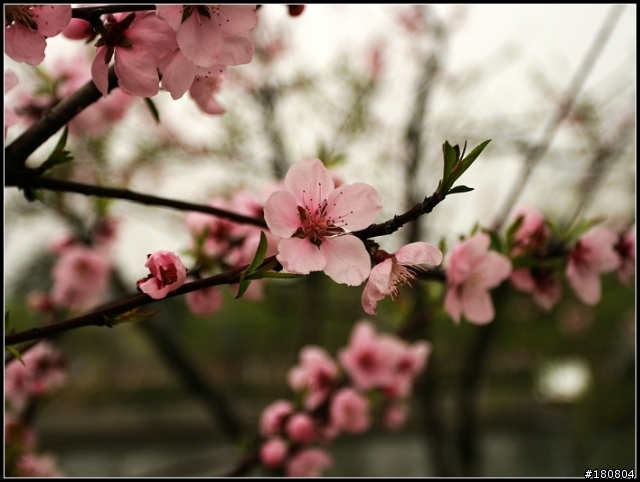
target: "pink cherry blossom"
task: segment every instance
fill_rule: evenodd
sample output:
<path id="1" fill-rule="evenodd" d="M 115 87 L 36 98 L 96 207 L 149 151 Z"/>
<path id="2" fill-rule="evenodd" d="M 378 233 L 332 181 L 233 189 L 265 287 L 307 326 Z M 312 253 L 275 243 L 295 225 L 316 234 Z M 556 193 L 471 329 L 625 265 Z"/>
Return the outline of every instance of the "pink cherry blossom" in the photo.
<path id="1" fill-rule="evenodd" d="M 394 403 L 385 408 L 383 415 L 383 422 L 386 428 L 395 431 L 401 429 L 405 424 L 408 417 L 408 408 L 406 404 L 402 403 Z"/>
<path id="2" fill-rule="evenodd" d="M 190 312 L 198 316 L 207 317 L 216 313 L 223 307 L 223 297 L 219 287 L 214 286 L 193 291 L 185 294 L 185 301 Z"/>
<path id="3" fill-rule="evenodd" d="M 490 242 L 489 234 L 479 233 L 454 246 L 451 250 L 446 271 L 448 288 L 445 297 L 444 305 L 445 309 L 455 322 L 459 324 L 461 315 L 465 316 L 468 321 L 477 324 L 486 324 L 493 320 L 495 313 L 489 290 L 496 287 L 509 277 L 512 269 L 511 262 L 506 256 L 489 250 Z"/>
<path id="4" fill-rule="evenodd" d="M 614 247 L 618 241 L 618 235 L 612 230 L 600 227 L 592 229 L 581 238 L 577 242 L 569 254 L 569 259 L 566 270 L 566 274 L 569 284 L 579 299 L 587 305 L 595 305 L 601 300 L 601 288 L 600 275 L 614 270 L 619 267 L 620 259 Z"/>
<path id="5" fill-rule="evenodd" d="M 562 286 L 560 282 L 550 270 L 538 270 L 534 271 L 524 268 L 513 270 L 510 276 L 510 281 L 517 289 L 525 292 L 532 293 L 534 301 L 545 311 L 550 311 L 560 300 L 562 293 Z"/>
<path id="6" fill-rule="evenodd" d="M 154 299 L 161 299 L 167 296 L 168 293 L 177 289 L 185 283 L 186 279 L 186 268 L 180 259 L 175 253 L 168 251 L 158 251 L 148 256 L 145 266 L 152 272 L 148 277 L 138 282 L 138 286 L 141 291 Z"/>
<path id="7" fill-rule="evenodd" d="M 25 406 L 29 398 L 43 396 L 60 387 L 66 382 L 66 361 L 61 352 L 47 342 L 40 342 L 21 356 L 25 365 L 14 359 L 5 368 L 5 398 L 10 404 L 12 410 L 19 413 Z"/>
<path id="8" fill-rule="evenodd" d="M 407 397 L 411 394 L 414 379 L 426 366 L 428 358 L 431 352 L 431 343 L 424 341 L 418 341 L 411 345 L 409 345 L 398 337 L 390 335 L 380 335 L 378 339 L 378 343 L 381 353 L 384 353 L 388 363 L 389 375 L 382 385 L 384 395 L 388 398 L 403 398 Z"/>
<path id="9" fill-rule="evenodd" d="M 111 58 L 115 55 L 115 71 L 118 78 L 118 82 L 123 91 L 138 97 L 152 97 L 158 93 L 160 80 L 157 69 L 167 55 L 176 50 L 175 34 L 168 25 L 152 12 L 144 12 L 109 14 L 105 23 L 106 30 L 96 44 L 98 48 L 91 67 L 92 78 L 98 90 L 106 97 L 108 92 L 108 69 Z"/>
<path id="10" fill-rule="evenodd" d="M 307 410 L 312 410 L 316 408 L 327 399 L 328 395 L 333 391 L 338 374 L 338 368 L 334 361 L 324 349 L 318 346 L 306 346 L 301 351 L 299 356 L 300 360 L 300 364 L 290 369 L 287 376 L 288 382 L 291 388 L 296 391 L 305 390 L 305 398 L 304 405 Z"/>
<path id="11" fill-rule="evenodd" d="M 332 457 L 323 450 L 314 448 L 309 448 L 301 450 L 292 456 L 286 466 L 286 477 L 320 477 L 323 471 L 333 465 Z"/>
<path id="12" fill-rule="evenodd" d="M 176 33 L 177 42 L 184 57 L 197 66 L 207 67 L 214 64 L 237 65 L 250 63 L 253 53 L 254 47 L 248 32 L 256 26 L 258 19 L 255 5 L 170 5 L 164 6 L 158 5 L 156 11 L 157 15 L 166 21 Z"/>
<path id="13" fill-rule="evenodd" d="M 369 400 L 351 387 L 339 389 L 331 399 L 329 412 L 330 414 L 330 423 L 341 431 L 354 434 L 365 432 L 371 425 L 371 419 L 369 411 Z"/>
<path id="14" fill-rule="evenodd" d="M 68 308 L 72 310 L 87 310 L 93 308 L 100 302 L 108 286 L 110 275 L 111 264 L 104 253 L 78 244 L 70 246 L 63 250 L 52 270 L 53 286 L 51 294 L 51 299 L 56 306 Z"/>
<path id="15" fill-rule="evenodd" d="M 71 18 L 71 19 L 67 26 L 62 30 L 62 34 L 66 37 L 70 39 L 77 40 L 86 40 L 87 43 L 94 39 L 97 34 L 89 22 L 83 19 L 75 18 Z"/>
<path id="16" fill-rule="evenodd" d="M 356 231 L 367 227 L 374 221 L 382 206 L 380 195 L 372 186 L 359 182 L 334 189 L 334 182 L 330 174 L 319 159 L 305 159 L 292 166 L 285 177 L 286 190 L 273 193 L 265 204 L 265 220 L 272 233 L 282 239 L 278 245 L 277 259 L 289 272 L 303 274 L 322 270 L 336 282 L 351 285 L 359 285 L 365 280 L 371 269 L 370 256 L 361 240 L 346 234 L 346 230 Z"/>
<path id="17" fill-rule="evenodd" d="M 635 262 L 636 258 L 635 253 L 636 249 L 635 238 L 635 224 L 624 234 L 616 245 L 615 248 L 620 257 L 620 264 L 618 268 L 618 274 L 619 280 L 623 283 L 629 283 L 635 272 Z"/>
<path id="18" fill-rule="evenodd" d="M 419 265 L 425 264 L 432 265 L 437 265 L 441 263 L 443 256 L 440 250 L 431 244 L 423 242 L 415 242 L 401 248 L 392 255 L 383 250 L 378 250 L 373 258 L 378 262 L 370 272 L 369 279 L 363 291 L 362 298 L 362 303 L 364 311 L 372 315 L 376 314 L 375 309 L 378 301 L 389 295 L 394 299 L 398 296 L 398 288 L 403 285 L 415 279 L 418 273 L 427 270 Z"/>
<path id="19" fill-rule="evenodd" d="M 533 208 L 526 206 L 522 206 L 515 211 L 515 215 L 516 219 L 522 217 L 522 222 L 518 229 L 514 234 L 511 255 L 516 256 L 536 250 L 546 243 L 551 238 L 551 232 L 546 224 L 542 215 Z"/>
<path id="20" fill-rule="evenodd" d="M 281 433 L 285 421 L 295 410 L 293 403 L 287 400 L 281 399 L 282 400 L 277 400 L 263 409 L 260 420 L 260 433 L 266 437 L 277 435 Z"/>
<path id="21" fill-rule="evenodd" d="M 358 388 L 365 390 L 383 386 L 388 382 L 391 371 L 392 360 L 388 357 L 389 353 L 385 350 L 385 346 L 380 344 L 374 326 L 370 321 L 362 320 L 356 324 L 353 330 L 347 347 L 338 351 L 338 358 L 341 364 Z"/>
<path id="22" fill-rule="evenodd" d="M 56 36 L 64 29 L 71 19 L 72 10 L 70 5 L 6 5 L 5 10 L 5 53 L 16 62 L 25 62 L 31 65 L 38 65 L 43 61 L 45 56 L 46 38 Z"/>
<path id="23" fill-rule="evenodd" d="M 30 453 L 20 454 L 16 468 L 18 477 L 63 477 L 63 475 L 57 467 L 57 461 L 55 457 L 49 454 L 43 454 L 39 455 Z"/>
<path id="24" fill-rule="evenodd" d="M 260 450 L 260 459 L 263 465 L 273 469 L 281 467 L 285 460 L 288 450 L 288 445 L 286 441 L 279 437 L 275 437 L 268 440 L 263 444 Z"/>
<path id="25" fill-rule="evenodd" d="M 304 412 L 298 412 L 291 416 L 287 421 L 285 427 L 285 431 L 291 440 L 301 443 L 306 444 L 312 443 L 316 440 L 318 435 L 313 420 L 310 415 Z"/>

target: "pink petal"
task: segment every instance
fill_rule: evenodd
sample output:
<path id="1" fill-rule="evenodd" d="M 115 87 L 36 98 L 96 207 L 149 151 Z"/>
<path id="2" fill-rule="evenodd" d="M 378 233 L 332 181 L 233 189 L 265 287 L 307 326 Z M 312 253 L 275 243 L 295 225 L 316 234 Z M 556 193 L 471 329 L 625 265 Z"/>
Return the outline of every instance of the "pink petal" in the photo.
<path id="1" fill-rule="evenodd" d="M 115 71 L 119 81 L 119 84 L 123 91 L 135 96 L 142 97 L 153 97 L 159 92 L 159 80 L 156 62 L 150 52 L 143 47 L 135 47 L 127 49 L 116 47 L 116 52 Z"/>
<path id="2" fill-rule="evenodd" d="M 490 293 L 476 286 L 469 287 L 463 285 L 462 290 L 462 300 L 463 312 L 467 320 L 470 322 L 481 325 L 491 322 L 495 318 L 495 313 Z"/>
<path id="3" fill-rule="evenodd" d="M 535 287 L 535 281 L 532 275 L 530 270 L 525 268 L 521 268 L 513 270 L 510 276 L 510 281 L 518 290 L 526 292 L 532 292 Z"/>
<path id="4" fill-rule="evenodd" d="M 93 81 L 99 91 L 106 97 L 108 93 L 108 65 L 105 61 L 105 55 L 107 50 L 106 46 L 97 47 L 96 54 L 91 65 L 91 73 Z"/>
<path id="5" fill-rule="evenodd" d="M 471 260 L 475 260 L 488 252 L 490 244 L 490 238 L 488 234 L 483 232 L 475 235 L 469 238 L 462 243 L 465 247 L 467 255 Z"/>
<path id="6" fill-rule="evenodd" d="M 12 59 L 17 62 L 24 62 L 33 65 L 38 65 L 44 60 L 46 43 L 45 39 L 38 31 L 32 31 L 19 23 L 15 23 L 8 28 L 5 28 L 5 53 Z"/>
<path id="7" fill-rule="evenodd" d="M 608 272 L 616 269 L 620 263 L 618 254 L 614 251 L 613 247 L 618 241 L 618 235 L 615 231 L 605 228 L 594 228 L 580 240 L 589 246 L 593 252 L 593 256 L 591 260 L 592 268 L 600 272 Z"/>
<path id="8" fill-rule="evenodd" d="M 423 264 L 438 265 L 442 262 L 443 256 L 442 252 L 436 247 L 428 243 L 422 242 L 415 242 L 404 246 L 394 253 L 394 256 L 399 263 L 405 265 L 418 265 Z"/>
<path id="9" fill-rule="evenodd" d="M 146 281 L 142 283 L 138 286 L 142 292 L 154 299 L 164 299 L 171 289 L 171 285 L 160 287 L 160 281 L 156 278 L 151 278 Z"/>
<path id="10" fill-rule="evenodd" d="M 271 232 L 276 236 L 284 238 L 289 238 L 294 234 L 301 225 L 300 217 L 295 198 L 290 192 L 284 191 L 277 191 L 271 195 L 265 204 L 264 211 L 265 220 Z"/>
<path id="11" fill-rule="evenodd" d="M 354 286 L 360 285 L 367 277 L 371 270 L 371 261 L 367 250 L 361 240 L 351 235 L 346 235 L 333 238 L 324 239 L 320 247 L 320 251 L 326 260 L 325 273 L 338 283 Z"/>
<path id="12" fill-rule="evenodd" d="M 390 292 L 391 282 L 391 275 L 393 266 L 393 262 L 392 258 L 387 258 L 387 259 L 373 267 L 370 272 L 368 284 L 373 284 L 379 292 L 383 294 L 383 296 Z"/>
<path id="13" fill-rule="evenodd" d="M 569 283 L 578 298 L 587 305 L 592 306 L 598 303 L 601 298 L 601 284 L 599 276 L 597 272 L 578 270 L 573 263 L 569 263 L 566 274 Z"/>
<path id="14" fill-rule="evenodd" d="M 189 90 L 191 96 L 202 111 L 208 114 L 215 115 L 220 115 L 226 112 L 225 108 L 220 105 L 216 100 L 214 96 L 219 92 L 224 81 L 224 74 L 227 66 L 216 64 L 206 68 L 202 67 L 198 67 L 196 71 L 196 76 Z"/>
<path id="15" fill-rule="evenodd" d="M 194 80 L 196 73 L 196 65 L 185 58 L 180 49 L 176 49 L 173 53 L 166 58 L 160 67 L 162 74 L 162 85 L 163 89 L 170 92 L 174 100 L 181 98 L 191 86 Z"/>
<path id="16" fill-rule="evenodd" d="M 460 317 L 462 312 L 462 303 L 458 294 L 458 286 L 450 286 L 447 290 L 444 301 L 444 306 L 445 310 L 457 325 L 460 321 Z"/>
<path id="17" fill-rule="evenodd" d="M 4 72 L 5 88 L 5 93 L 9 92 L 12 89 L 18 84 L 18 77 L 15 72 L 9 69 L 8 69 Z"/>
<path id="18" fill-rule="evenodd" d="M 175 32 L 179 29 L 182 23 L 183 10 L 184 6 L 182 5 L 156 5 L 156 15 L 167 22 L 167 23 Z"/>
<path id="19" fill-rule="evenodd" d="M 502 254 L 490 251 L 480 259 L 472 269 L 473 272 L 472 277 L 477 284 L 485 288 L 494 288 L 504 281 L 511 273 L 512 266 L 510 260 Z"/>
<path id="20" fill-rule="evenodd" d="M 67 25 L 70 22 L 72 13 L 71 5 L 41 5 L 32 7 L 32 12 L 34 19 L 38 25 L 38 32 L 45 37 L 52 37 L 60 33 Z"/>
<path id="21" fill-rule="evenodd" d="M 228 65 L 243 65 L 251 62 L 255 48 L 253 41 L 249 35 L 237 35 L 239 36 L 229 37 L 223 36 L 224 42 L 222 49 L 216 59 L 217 63 Z"/>
<path id="22" fill-rule="evenodd" d="M 192 14 L 181 26 L 177 32 L 177 42 L 185 57 L 199 66 L 209 66 L 217 62 L 217 58 L 223 46 L 223 37 L 221 32 L 212 18 L 203 17 L 195 9 Z"/>
<path id="23" fill-rule="evenodd" d="M 220 17 L 219 22 L 220 28 L 224 34 L 231 35 L 239 35 L 253 28 L 257 25 L 258 21 L 256 10 L 256 5 L 219 5 L 217 12 Z M 212 18 L 218 16 L 212 14 Z"/>
<path id="24" fill-rule="evenodd" d="M 318 248 L 310 242 L 309 238 L 286 238 L 281 240 L 278 246 L 279 253 L 276 257 L 286 270 L 292 273 L 307 274 L 313 271 L 319 271 L 325 268 L 326 262 L 325 258 Z"/>
<path id="25" fill-rule="evenodd" d="M 294 195 L 298 206 L 317 208 L 322 201 L 327 199 L 334 188 L 334 182 L 329 172 L 319 159 L 304 159 L 292 165 L 285 177 L 285 185 L 288 191 Z"/>
<path id="26" fill-rule="evenodd" d="M 145 12 L 137 12 L 136 17 L 130 28 L 126 31 L 126 35 L 133 40 L 136 48 L 144 47 L 152 56 L 158 65 L 179 46 L 176 41 L 176 34 L 165 21 L 159 18 L 151 11 Z"/>
<path id="27" fill-rule="evenodd" d="M 381 197 L 375 188 L 365 183 L 359 182 L 336 188 L 329 196 L 328 201 L 327 216 L 335 220 L 339 219 L 344 222 L 337 225 L 351 231 L 356 231 L 367 227 L 374 222 L 382 207 Z"/>

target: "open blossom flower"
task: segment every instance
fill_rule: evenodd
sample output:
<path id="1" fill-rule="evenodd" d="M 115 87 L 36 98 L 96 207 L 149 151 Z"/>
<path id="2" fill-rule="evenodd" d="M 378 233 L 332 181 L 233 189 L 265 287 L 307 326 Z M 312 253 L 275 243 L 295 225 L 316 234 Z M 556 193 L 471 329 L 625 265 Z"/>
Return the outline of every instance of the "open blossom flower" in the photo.
<path id="1" fill-rule="evenodd" d="M 169 5 L 163 6 L 159 5 L 155 8 L 157 15 L 166 21 L 170 27 L 176 32 L 177 43 L 185 58 L 198 66 L 207 67 L 214 64 L 237 65 L 249 63 L 253 54 L 254 46 L 248 32 L 256 26 L 258 19 L 255 5 Z"/>
<path id="2" fill-rule="evenodd" d="M 175 50 L 175 34 L 167 24 L 156 16 L 153 12 L 125 13 L 109 14 L 105 23 L 106 30 L 96 44 L 98 48 L 91 66 L 91 72 L 93 80 L 98 90 L 106 97 L 108 90 L 108 69 L 111 58 L 115 56 L 115 72 L 118 78 L 118 82 L 123 91 L 138 97 L 152 97 L 158 93 L 160 80 L 158 73 L 158 67 L 167 55 Z"/>
<path id="3" fill-rule="evenodd" d="M 352 388 L 342 388 L 335 393 L 331 400 L 329 412 L 331 425 L 341 431 L 354 434 L 365 432 L 371 425 L 371 419 L 369 411 L 369 402 L 367 398 Z"/>
<path id="4" fill-rule="evenodd" d="M 12 360 L 5 369 L 5 397 L 14 412 L 20 412 L 26 405 L 29 398 L 43 396 L 60 387 L 66 382 L 66 358 L 54 347 L 46 342 L 40 342 L 21 356 L 25 365 L 16 360 Z"/>
<path id="5" fill-rule="evenodd" d="M 100 251 L 76 244 L 63 249 L 52 271 L 53 284 L 51 299 L 56 306 L 68 308 L 72 310 L 87 310 L 96 306 L 101 300 L 108 286 L 110 275 L 111 264 L 106 255 Z"/>
<path id="6" fill-rule="evenodd" d="M 569 254 L 569 260 L 566 270 L 566 274 L 568 281 L 578 298 L 588 305 L 594 305 L 598 303 L 601 297 L 601 289 L 600 274 L 615 270 L 619 265 L 620 259 L 614 248 L 618 240 L 618 234 L 608 228 L 593 228 L 579 240 Z"/>
<path id="7" fill-rule="evenodd" d="M 416 278 L 416 274 L 425 270 L 420 264 L 437 265 L 441 263 L 443 256 L 440 250 L 431 244 L 423 242 L 415 242 L 401 248 L 392 255 L 383 250 L 378 250 L 373 258 L 378 262 L 371 271 L 362 295 L 362 303 L 364 311 L 372 315 L 376 314 L 375 309 L 378 301 L 389 295 L 394 299 L 398 294 L 398 288 Z"/>
<path id="8" fill-rule="evenodd" d="M 213 286 L 211 287 L 205 288 L 193 291 L 185 294 L 185 301 L 190 312 L 198 316 L 206 317 L 214 314 L 222 308 L 223 304 L 223 296 L 218 286 Z"/>
<path id="9" fill-rule="evenodd" d="M 410 396 L 413 386 L 414 378 L 425 368 L 432 348 L 430 343 L 426 341 L 418 341 L 410 345 L 399 338 L 391 335 L 386 334 L 378 336 L 378 343 L 388 362 L 389 375 L 386 381 L 381 386 L 386 397 L 391 399 L 404 398 Z"/>
<path id="10" fill-rule="evenodd" d="M 260 420 L 260 433 L 265 437 L 278 435 L 283 428 L 284 422 L 295 410 L 294 404 L 287 400 L 281 399 L 272 403 L 263 410 Z"/>
<path id="11" fill-rule="evenodd" d="M 618 277 L 622 283 L 628 283 L 635 274 L 635 262 L 636 258 L 635 253 L 636 248 L 635 239 L 635 226 L 632 226 L 621 238 L 615 247 L 620 257 L 620 264 L 618 268 Z"/>
<path id="12" fill-rule="evenodd" d="M 550 270 L 539 270 L 533 271 L 527 268 L 513 269 L 510 278 L 511 283 L 518 289 L 525 292 L 532 293 L 534 301 L 545 311 L 550 311 L 560 300 L 562 293 L 562 286 L 560 282 Z"/>
<path id="13" fill-rule="evenodd" d="M 287 477 L 320 477 L 323 471 L 333 465 L 332 457 L 323 450 L 314 448 L 310 448 L 301 450 L 291 457 L 287 464 L 285 473 Z"/>
<path id="14" fill-rule="evenodd" d="M 24 62 L 34 66 L 39 64 L 45 59 L 46 38 L 56 36 L 64 29 L 71 19 L 71 5 L 6 5 L 5 10 L 5 53 L 16 62 Z"/>
<path id="15" fill-rule="evenodd" d="M 354 231 L 368 227 L 375 219 L 382 207 L 380 195 L 372 186 L 359 182 L 334 189 L 334 182 L 330 174 L 319 159 L 304 159 L 291 167 L 285 178 L 286 191 L 278 191 L 272 194 L 266 202 L 264 212 L 266 222 L 273 235 L 284 238 L 279 242 L 277 259 L 288 272 L 303 274 L 322 270 L 336 282 L 355 286 L 361 284 L 369 274 L 371 267 L 370 257 L 362 241 L 353 236 L 345 235 L 347 229 Z"/>
<path id="16" fill-rule="evenodd" d="M 444 307 L 455 322 L 459 323 L 461 315 L 465 316 L 468 321 L 477 324 L 486 324 L 493 320 L 495 313 L 489 290 L 496 287 L 510 276 L 512 268 L 510 260 L 503 255 L 489 250 L 490 242 L 489 234 L 483 233 L 478 233 L 455 246 L 451 251 L 446 272 L 448 288 L 445 296 Z"/>
<path id="17" fill-rule="evenodd" d="M 148 256 L 145 266 L 152 272 L 147 278 L 138 281 L 138 288 L 153 299 L 161 299 L 167 296 L 168 293 L 177 289 L 185 283 L 186 279 L 186 268 L 180 259 L 175 253 L 168 251 L 158 251 Z"/>
<path id="18" fill-rule="evenodd" d="M 328 396 L 332 391 L 334 387 L 334 383 L 338 375 L 338 368 L 334 361 L 323 348 L 316 346 L 305 346 L 300 353 L 300 364 L 294 367 L 289 371 L 287 376 L 290 387 L 296 391 L 305 390 L 305 400 L 304 405 L 306 409 L 312 410 L 318 407 Z"/>

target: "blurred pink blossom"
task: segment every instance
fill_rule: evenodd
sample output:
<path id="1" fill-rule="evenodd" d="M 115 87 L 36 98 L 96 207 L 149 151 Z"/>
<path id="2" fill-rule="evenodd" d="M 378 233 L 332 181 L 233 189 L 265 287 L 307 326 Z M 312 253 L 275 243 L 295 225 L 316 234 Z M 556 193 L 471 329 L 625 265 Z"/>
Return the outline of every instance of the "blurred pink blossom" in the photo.
<path id="1" fill-rule="evenodd" d="M 44 60 L 45 56 L 46 39 L 57 35 L 64 29 L 71 19 L 71 5 L 6 5 L 5 10 L 5 53 L 16 62 L 25 62 L 31 65 L 38 65 Z"/>
<path id="2" fill-rule="evenodd" d="M 288 452 L 288 445 L 286 441 L 279 437 L 271 438 L 264 442 L 260 450 L 260 459 L 263 465 L 273 469 L 278 468 L 282 466 Z"/>
<path id="3" fill-rule="evenodd" d="M 293 413 L 295 409 L 293 403 L 287 400 L 282 399 L 275 401 L 265 408 L 262 412 L 260 420 L 260 433 L 266 437 L 278 435 L 282 431 L 285 419 Z"/>
<path id="4" fill-rule="evenodd" d="M 485 324 L 491 322 L 495 316 L 495 312 L 489 290 L 496 287 L 509 277 L 512 269 L 511 262 L 506 256 L 489 250 L 490 242 L 489 234 L 479 233 L 454 246 L 451 250 L 446 271 L 448 288 L 445 297 L 444 305 L 445 309 L 455 322 L 459 324 L 461 315 L 465 316 L 468 321 L 477 324 Z"/>
<path id="5" fill-rule="evenodd" d="M 186 279 L 186 268 L 180 259 L 175 253 L 168 251 L 158 251 L 148 256 L 145 266 L 152 272 L 148 277 L 138 281 L 138 288 L 144 293 L 154 299 L 161 299 L 167 296 L 168 293 L 177 289 L 185 283 Z"/>
<path id="6" fill-rule="evenodd" d="M 383 422 L 386 428 L 393 430 L 398 430 L 402 428 L 405 424 L 408 417 L 408 408 L 406 404 L 400 403 L 393 403 L 385 408 L 383 415 Z"/>
<path id="7" fill-rule="evenodd" d="M 327 399 L 328 395 L 333 391 L 335 382 L 338 375 L 338 368 L 334 361 L 324 349 L 318 346 L 306 346 L 301 351 L 299 356 L 300 360 L 300 364 L 290 369 L 287 376 L 289 385 L 293 390 L 298 391 L 305 390 L 305 398 L 304 405 L 307 410 L 312 410 L 316 408 Z"/>
<path id="8" fill-rule="evenodd" d="M 569 284 L 579 299 L 587 305 L 595 305 L 601 300 L 601 286 L 600 275 L 614 270 L 619 267 L 620 259 L 614 247 L 618 241 L 618 235 L 612 230 L 601 227 L 592 229 L 579 239 L 569 254 L 569 259 L 566 270 L 566 274 Z"/>
<path id="9" fill-rule="evenodd" d="M 17 475 L 20 477 L 64 477 L 57 466 L 57 460 L 53 455 L 47 454 L 38 455 L 31 453 L 25 453 L 20 456 L 17 463 Z"/>
<path id="10" fill-rule="evenodd" d="M 285 432 L 293 441 L 305 444 L 313 443 L 316 440 L 318 435 L 315 426 L 314 422 L 310 415 L 304 412 L 298 412 L 291 416 L 287 421 L 285 427 Z"/>
<path id="11" fill-rule="evenodd" d="M 369 402 L 367 398 L 352 388 L 341 388 L 333 396 L 330 403 L 330 424 L 341 431 L 354 434 L 365 432 L 371 425 L 371 419 L 369 411 Z"/>
<path id="12" fill-rule="evenodd" d="M 286 477 L 317 477 L 321 476 L 322 472 L 333 465 L 332 457 L 323 450 L 314 448 L 310 448 L 301 450 L 292 456 L 288 462 L 286 468 Z"/>
<path id="13" fill-rule="evenodd" d="M 620 264 L 618 268 L 618 274 L 619 280 L 623 283 L 629 283 L 635 274 L 636 251 L 635 234 L 635 225 L 629 228 L 627 232 L 622 235 L 619 242 L 614 246 L 620 257 Z"/>
<path id="14" fill-rule="evenodd" d="M 373 324 L 365 319 L 356 324 L 351 334 L 348 346 L 338 351 L 339 361 L 358 388 L 365 390 L 383 386 L 387 383 L 391 372 L 391 361 L 386 350 L 380 344 Z"/>
<path id="15" fill-rule="evenodd" d="M 420 265 L 437 265 L 441 263 L 443 258 L 442 252 L 431 244 L 423 242 L 415 242 L 404 246 L 394 253 L 390 254 L 383 250 L 378 250 L 373 258 L 378 262 L 371 270 L 368 281 L 362 293 L 362 303 L 364 311 L 372 315 L 376 314 L 375 309 L 378 301 L 389 295 L 394 299 L 398 294 L 399 287 L 415 279 L 418 273 L 427 270 Z"/>
<path id="16" fill-rule="evenodd" d="M 515 219 L 522 217 L 522 222 L 518 229 L 514 234 L 513 241 L 513 247 L 511 252 L 511 256 L 517 256 L 531 252 L 543 246 L 551 237 L 551 232 L 546 224 L 542 215 L 533 208 L 526 206 L 522 206 L 515 211 Z"/>
<path id="17" fill-rule="evenodd" d="M 206 317 L 214 314 L 222 308 L 223 304 L 223 297 L 219 287 L 217 286 L 210 287 L 190 292 L 185 294 L 185 301 L 190 312 L 198 316 Z M 191 281 L 194 279 L 187 279 L 187 281 Z"/>
<path id="18" fill-rule="evenodd" d="M 370 257 L 362 241 L 353 236 L 343 235 L 348 230 L 355 231 L 366 228 L 374 221 L 382 206 L 380 195 L 372 186 L 359 182 L 334 189 L 334 182 L 329 172 L 319 159 L 304 159 L 291 167 L 285 177 L 286 190 L 273 193 L 265 204 L 265 219 L 273 235 L 283 238 L 279 243 L 277 258 L 288 272 L 303 274 L 322 270 L 336 282 L 353 286 L 361 284 L 369 274 L 371 267 Z"/>
<path id="19" fill-rule="evenodd" d="M 526 268 L 513 269 L 509 279 L 518 290 L 531 293 L 536 304 L 546 311 L 550 311 L 560 300 L 562 295 L 562 285 L 551 270 L 539 270 L 533 271 Z"/>
<path id="20" fill-rule="evenodd" d="M 87 310 L 96 306 L 101 300 L 108 287 L 110 277 L 111 263 L 104 253 L 78 244 L 63 249 L 52 270 L 53 285 L 51 293 L 51 299 L 56 306 L 63 307 L 76 311 Z"/>

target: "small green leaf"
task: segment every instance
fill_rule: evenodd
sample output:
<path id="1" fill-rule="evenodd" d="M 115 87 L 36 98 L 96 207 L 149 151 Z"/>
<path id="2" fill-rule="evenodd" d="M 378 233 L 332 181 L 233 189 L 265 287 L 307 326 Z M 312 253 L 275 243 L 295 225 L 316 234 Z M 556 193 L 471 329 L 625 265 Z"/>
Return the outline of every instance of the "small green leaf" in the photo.
<path id="1" fill-rule="evenodd" d="M 159 112 L 156 107 L 155 104 L 151 98 L 144 98 L 144 101 L 156 123 L 156 124 L 160 124 L 160 119 Z"/>
<path id="2" fill-rule="evenodd" d="M 447 184 L 453 168 L 458 161 L 459 149 L 456 151 L 457 146 L 455 148 L 450 145 L 447 140 L 443 145 L 444 168 L 443 175 L 443 184 Z"/>
<path id="3" fill-rule="evenodd" d="M 251 274 L 257 270 L 264 261 L 268 247 L 267 239 L 264 231 L 260 231 L 260 240 L 254 257 L 246 271 L 243 276 L 244 277 Z"/>
<path id="4" fill-rule="evenodd" d="M 502 246 L 502 242 L 497 232 L 495 231 L 486 231 L 489 235 L 491 240 L 490 249 L 497 252 L 503 252 Z"/>
<path id="5" fill-rule="evenodd" d="M 250 284 L 250 280 L 246 279 L 247 278 L 242 277 L 239 283 L 239 287 L 238 292 L 235 298 L 236 299 L 240 299 L 246 291 L 248 288 Z"/>
<path id="6" fill-rule="evenodd" d="M 5 349 L 10 353 L 24 366 L 25 366 L 25 364 L 23 360 L 19 351 L 13 347 L 11 346 L 6 346 Z"/>
<path id="7" fill-rule="evenodd" d="M 472 164 L 482 152 L 485 148 L 491 141 L 490 139 L 483 142 L 474 148 L 465 158 L 460 161 L 460 169 L 455 178 L 459 178 Z"/>
<path id="8" fill-rule="evenodd" d="M 524 221 L 525 216 L 521 215 L 509 226 L 507 230 L 505 235 L 506 239 L 507 247 L 510 248 L 513 246 L 513 240 L 515 233 L 519 230 L 522 225 Z"/>
<path id="9" fill-rule="evenodd" d="M 59 164 L 65 163 L 73 160 L 73 156 L 71 156 L 70 152 L 64 149 L 66 145 L 68 134 L 68 127 L 65 127 L 61 136 L 59 140 L 54 149 L 47 159 L 43 164 L 38 167 L 38 171 L 41 173 Z"/>
<path id="10" fill-rule="evenodd" d="M 447 195 L 459 193 L 463 193 L 472 191 L 475 189 L 463 185 L 459 185 L 451 189 L 447 192 Z"/>
<path id="11" fill-rule="evenodd" d="M 571 242 L 576 240 L 589 230 L 594 226 L 605 220 L 602 216 L 598 218 L 591 219 L 589 220 L 585 220 L 575 224 L 568 229 L 564 237 L 567 241 Z"/>

